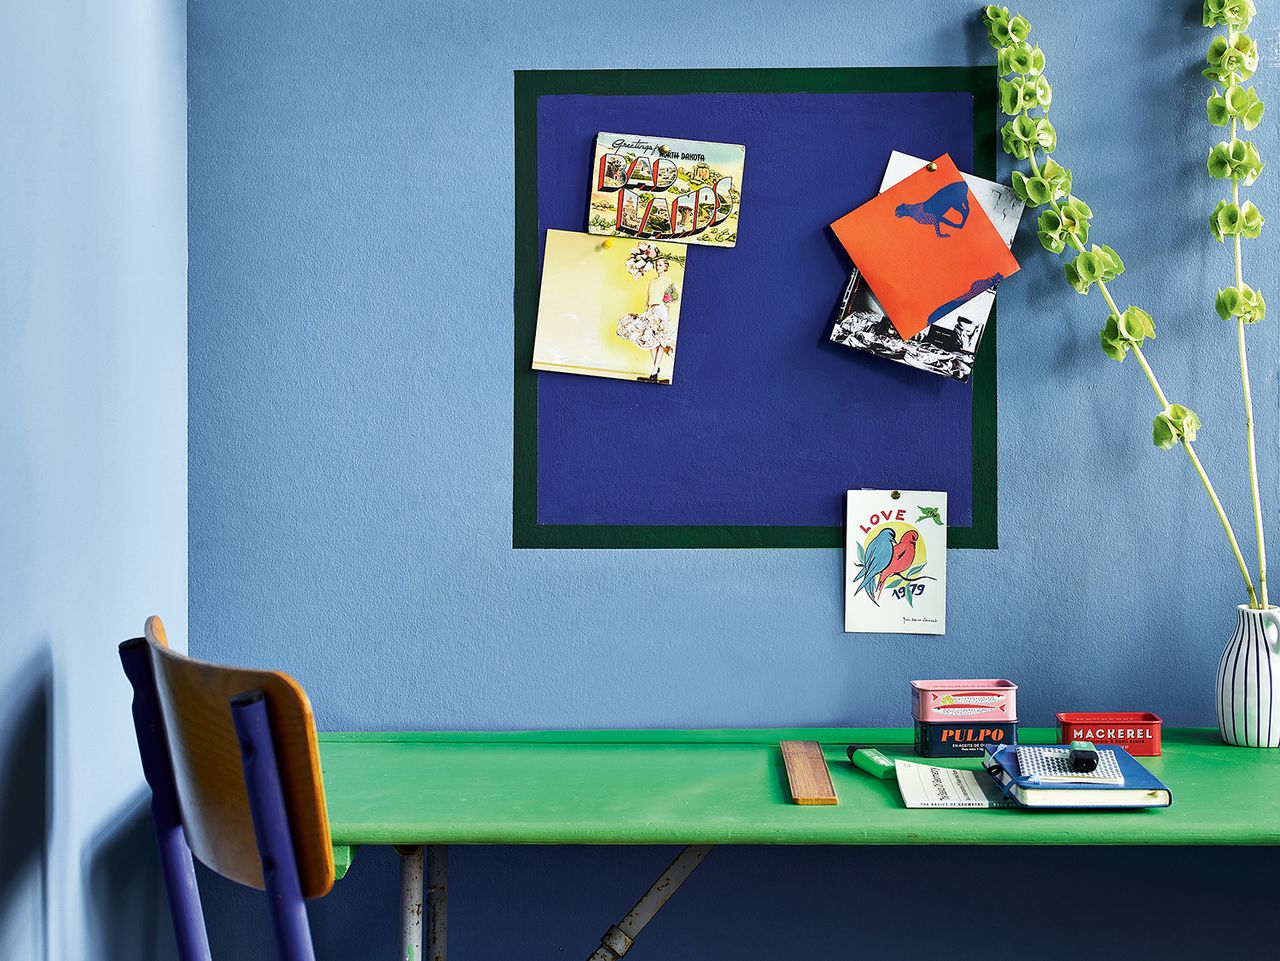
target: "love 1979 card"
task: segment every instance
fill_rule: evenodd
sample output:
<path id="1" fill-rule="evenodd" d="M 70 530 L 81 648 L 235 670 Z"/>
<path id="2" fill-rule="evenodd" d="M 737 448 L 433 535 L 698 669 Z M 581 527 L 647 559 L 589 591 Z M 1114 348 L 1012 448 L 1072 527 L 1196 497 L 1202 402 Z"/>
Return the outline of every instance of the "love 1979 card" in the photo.
<path id="1" fill-rule="evenodd" d="M 845 631 L 873 633 L 945 634 L 946 619 L 947 494 L 943 492 L 871 490 L 847 491 L 847 518 L 845 584 Z"/>
<path id="2" fill-rule="evenodd" d="M 717 246 L 732 247 L 736 244 L 745 149 L 742 145 L 603 132 L 597 138 L 592 174 L 588 227 L 589 233 Z"/>

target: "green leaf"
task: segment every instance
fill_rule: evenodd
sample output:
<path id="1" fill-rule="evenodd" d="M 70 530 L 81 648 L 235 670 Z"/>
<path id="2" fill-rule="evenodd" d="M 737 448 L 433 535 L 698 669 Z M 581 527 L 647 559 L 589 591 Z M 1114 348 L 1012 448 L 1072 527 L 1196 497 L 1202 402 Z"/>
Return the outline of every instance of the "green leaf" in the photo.
<path id="1" fill-rule="evenodd" d="M 1073 195 L 1068 197 L 1067 204 L 1076 212 L 1079 217 L 1086 219 L 1091 218 L 1093 214 L 1092 210 L 1080 199 Z"/>
<path id="2" fill-rule="evenodd" d="M 1205 27 L 1223 25 L 1240 29 L 1246 29 L 1256 13 L 1254 0 L 1203 0 L 1202 21 Z"/>
<path id="3" fill-rule="evenodd" d="M 1180 404 L 1171 404 L 1158 414 L 1153 421 L 1153 442 L 1157 447 L 1167 450 L 1180 441 L 1194 441 L 1202 423 L 1194 411 Z"/>
<path id="4" fill-rule="evenodd" d="M 989 44 L 998 50 L 1014 41 L 1010 27 L 1010 18 L 1008 8 L 989 5 L 984 9 L 983 18 L 987 26 Z"/>
<path id="5" fill-rule="evenodd" d="M 1240 232 L 1242 236 L 1251 239 L 1255 239 L 1260 236 L 1264 220 L 1260 210 L 1250 201 L 1244 204 L 1241 210 Z"/>
<path id="6" fill-rule="evenodd" d="M 1038 45 L 1032 48 L 1030 62 L 1028 71 L 1028 75 L 1034 76 L 1042 74 L 1044 71 L 1046 63 L 1045 55 Z"/>
<path id="7" fill-rule="evenodd" d="M 1241 319 L 1244 323 L 1251 324 L 1259 322 L 1265 318 L 1266 304 L 1261 293 L 1245 283 L 1239 286 L 1239 297 L 1233 314 Z"/>
<path id="8" fill-rule="evenodd" d="M 1087 280 L 1081 275 L 1077 265 L 1080 256 L 1085 256 L 1081 254 L 1073 261 L 1068 262 L 1064 264 L 1064 273 L 1067 281 L 1071 287 L 1081 294 L 1087 294 L 1092 283 L 1092 280 Z"/>
<path id="9" fill-rule="evenodd" d="M 1208 99 L 1206 105 L 1206 111 L 1208 122 L 1215 126 L 1225 126 L 1229 123 L 1231 116 L 1228 110 L 1226 98 L 1215 91 Z"/>
<path id="10" fill-rule="evenodd" d="M 1179 404 L 1171 404 L 1167 409 L 1167 414 L 1176 427 L 1180 437 L 1188 441 L 1194 441 L 1198 430 L 1201 428 L 1201 422 L 1196 413 L 1191 409 Z"/>
<path id="11" fill-rule="evenodd" d="M 1054 196 L 1053 189 L 1050 183 L 1043 177 L 1031 177 L 1026 182 L 1027 199 L 1035 206 L 1040 206 L 1049 202 Z"/>
<path id="12" fill-rule="evenodd" d="M 1265 110 L 1265 104 L 1250 87 L 1250 92 L 1253 96 L 1247 108 L 1239 114 L 1239 118 L 1246 131 L 1251 131 L 1257 127 L 1262 120 Z"/>
<path id="13" fill-rule="evenodd" d="M 1106 245 L 1095 245 L 1090 248 L 1099 258 L 1102 266 L 1101 280 L 1106 281 L 1112 280 L 1124 272 L 1125 268 L 1120 256 L 1110 247 Z"/>
<path id="14" fill-rule="evenodd" d="M 1228 320 L 1239 311 L 1242 300 L 1239 290 L 1233 286 L 1218 291 L 1215 300 L 1215 309 L 1221 319 Z"/>
<path id="15" fill-rule="evenodd" d="M 1066 236 L 1063 229 L 1063 222 L 1058 213 L 1051 208 L 1047 208 L 1041 213 L 1038 220 L 1038 236 L 1043 247 L 1053 253 L 1058 254 L 1062 253 L 1066 245 Z"/>
<path id="16" fill-rule="evenodd" d="M 1139 345 L 1146 339 L 1155 337 L 1155 329 L 1153 319 L 1148 313 L 1141 309 L 1131 305 L 1123 313 L 1119 318 L 1117 325 L 1118 332 L 1126 339 Z"/>
<path id="17" fill-rule="evenodd" d="M 1099 334 L 1102 349 L 1107 356 L 1118 362 L 1123 362 L 1129 351 L 1130 345 L 1120 333 L 1118 328 L 1116 315 L 1112 314 L 1108 318 Z"/>
<path id="18" fill-rule="evenodd" d="M 1069 170 L 1051 158 L 1047 158 L 1041 170 L 1041 176 L 1052 182 L 1066 182 L 1069 186 L 1071 174 Z"/>
<path id="19" fill-rule="evenodd" d="M 1110 314 L 1100 333 L 1101 346 L 1108 357 L 1122 362 L 1130 349 L 1141 346 L 1145 339 L 1155 338 L 1156 334 L 1153 320 L 1149 314 L 1140 308 L 1131 305 L 1120 315 Z"/>
<path id="20" fill-rule="evenodd" d="M 1012 185 L 1015 192 L 1024 202 L 1037 207 L 1047 203 L 1052 197 L 1052 189 L 1048 181 L 1041 177 L 1034 176 L 1028 177 L 1019 171 L 1014 171 L 1012 175 Z"/>
<path id="21" fill-rule="evenodd" d="M 1031 71 L 1032 55 L 1032 48 L 1026 42 L 1020 42 L 1001 48 L 998 53 L 998 68 L 1001 75 L 1015 74 L 1026 75 Z"/>
<path id="22" fill-rule="evenodd" d="M 1241 215 L 1241 210 L 1234 204 L 1224 200 L 1219 202 L 1216 208 L 1210 216 L 1210 228 L 1212 236 L 1221 243 L 1226 237 L 1234 235 L 1240 231 Z"/>
<path id="23" fill-rule="evenodd" d="M 1231 175 L 1230 145 L 1224 141 L 1213 146 L 1210 151 L 1207 162 L 1208 174 L 1216 179 L 1225 179 Z"/>
<path id="24" fill-rule="evenodd" d="M 1092 211 L 1081 201 L 1069 194 L 1060 206 L 1062 228 L 1064 232 L 1072 236 L 1083 245 L 1087 241 L 1089 232 L 1089 221 L 1092 216 Z"/>
<path id="25" fill-rule="evenodd" d="M 1035 143 L 1046 153 L 1052 153 L 1056 148 L 1056 130 L 1051 122 L 1045 117 L 1036 118 Z"/>
<path id="26" fill-rule="evenodd" d="M 1042 73 L 1034 78 L 1034 90 L 1035 102 L 1042 108 L 1047 111 L 1050 106 L 1052 101 L 1052 89 L 1046 77 Z"/>

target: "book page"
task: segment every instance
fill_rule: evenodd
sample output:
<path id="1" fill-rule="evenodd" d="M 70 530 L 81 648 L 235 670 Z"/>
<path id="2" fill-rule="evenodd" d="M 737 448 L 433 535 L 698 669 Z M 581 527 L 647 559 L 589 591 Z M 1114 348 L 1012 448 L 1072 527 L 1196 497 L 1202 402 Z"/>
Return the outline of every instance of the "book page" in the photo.
<path id="1" fill-rule="evenodd" d="M 895 762 L 898 783 L 906 808 L 973 808 L 1018 807 L 1016 802 L 1004 796 L 992 777 L 984 771 L 953 769 L 901 760 Z"/>

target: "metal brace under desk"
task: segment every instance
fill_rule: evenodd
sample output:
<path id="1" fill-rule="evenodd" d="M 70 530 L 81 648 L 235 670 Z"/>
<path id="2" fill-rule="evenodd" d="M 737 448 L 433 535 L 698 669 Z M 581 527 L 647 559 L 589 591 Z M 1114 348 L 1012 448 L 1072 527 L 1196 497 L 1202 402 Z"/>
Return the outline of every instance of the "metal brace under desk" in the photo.
<path id="1" fill-rule="evenodd" d="M 687 847 L 623 920 L 608 929 L 589 961 L 615 961 L 715 844 L 1079 844 L 1280 845 L 1280 821 L 1256 816 L 1280 791 L 1280 752 L 1227 747 L 1212 729 L 1166 729 L 1163 756 L 1141 761 L 1172 788 L 1174 805 L 1163 810 L 1084 812 L 903 808 L 895 782 L 876 780 L 850 766 L 843 751 L 848 743 L 875 744 L 891 756 L 911 757 L 912 732 L 907 728 L 486 733 L 332 733 L 319 735 L 324 785 L 339 878 L 360 845 L 393 845 L 402 855 L 404 956 L 407 961 L 445 961 L 447 949 L 447 846 L 453 844 L 675 844 Z M 821 741 L 840 804 L 834 806 L 797 806 L 790 802 L 780 751 L 780 740 Z M 1054 743 L 1053 729 L 1023 729 L 1021 739 L 1028 743 Z M 936 760 L 939 764 L 974 766 L 975 760 Z"/>

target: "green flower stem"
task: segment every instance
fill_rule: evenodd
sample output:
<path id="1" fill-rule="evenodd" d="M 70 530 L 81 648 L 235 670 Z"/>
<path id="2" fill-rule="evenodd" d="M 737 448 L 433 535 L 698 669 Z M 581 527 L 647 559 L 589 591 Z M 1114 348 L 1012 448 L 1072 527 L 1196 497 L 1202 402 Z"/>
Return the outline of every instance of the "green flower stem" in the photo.
<path id="1" fill-rule="evenodd" d="M 1269 607 L 1264 526 L 1257 467 L 1256 436 L 1246 344 L 1244 318 L 1236 317 L 1237 340 L 1244 407 L 1249 472 L 1259 568 L 1258 590 L 1261 598 L 1253 597 L 1253 606 L 1264 608 Z M 1242 248 L 1242 234 L 1238 230 L 1233 237 L 1235 287 L 1243 293 Z M 1232 203 L 1238 210 L 1240 201 L 1240 177 L 1232 174 Z M 1238 119 L 1232 116 L 1230 128 L 1232 142 L 1238 137 Z M 1233 71 L 1227 88 L 1238 82 L 1239 74 Z M 1230 43 L 1236 42 L 1236 30 L 1229 28 L 1228 37 Z"/>
<path id="2" fill-rule="evenodd" d="M 1254 90 L 1238 86 L 1254 74 L 1259 60 L 1258 44 L 1242 32 L 1256 14 L 1254 0 L 1203 0 L 1203 25 L 1226 24 L 1227 37 L 1216 37 L 1208 48 L 1203 76 L 1219 85 L 1205 103 L 1206 117 L 1215 127 L 1230 124 L 1231 140 L 1214 145 L 1208 156 L 1208 174 L 1217 179 L 1232 179 L 1231 202 L 1220 201 L 1209 224 L 1216 241 L 1233 236 L 1235 283 L 1217 292 L 1214 310 L 1225 320 L 1236 318 L 1250 462 L 1250 473 L 1263 599 L 1261 605 L 1234 530 L 1192 442 L 1202 424 L 1193 409 L 1170 403 L 1141 348 L 1144 341 L 1157 335 L 1151 315 L 1134 305 L 1121 312 L 1106 284 L 1126 270 L 1118 254 L 1105 244 L 1087 247 L 1092 211 L 1072 193 L 1072 172 L 1050 157 L 1057 145 L 1057 134 L 1047 117 L 1053 93 L 1044 75 L 1045 57 L 1038 46 L 1030 46 L 1031 23 L 1000 5 L 987 5 L 982 13 L 991 46 L 997 50 L 1002 113 L 1012 118 L 1001 130 L 1004 150 L 1016 160 L 1029 160 L 1030 177 L 1015 169 L 1012 188 L 1032 207 L 1048 206 L 1039 221 L 1039 239 L 1044 249 L 1059 255 L 1069 246 L 1077 253 L 1063 268 L 1069 286 L 1084 295 L 1096 284 L 1110 311 L 1099 336 L 1104 355 L 1118 362 L 1133 352 L 1162 408 L 1152 422 L 1152 442 L 1162 450 L 1181 443 L 1222 525 L 1254 608 L 1266 606 L 1265 546 L 1258 486 L 1252 405 L 1243 324 L 1262 320 L 1266 306 L 1262 294 L 1243 282 L 1241 238 L 1258 236 L 1264 219 L 1252 203 L 1239 207 L 1239 187 L 1251 185 L 1264 167 L 1253 142 L 1238 140 L 1238 124 L 1251 131 L 1261 120 L 1264 106 Z"/>
<path id="3" fill-rule="evenodd" d="M 1267 577 L 1265 539 L 1258 478 L 1254 418 L 1243 320 L 1237 317 L 1237 338 L 1244 400 L 1248 458 L 1259 566 L 1259 588 L 1261 595 L 1260 608 L 1269 607 L 1267 585 Z M 1254 606 L 1258 606 L 1256 597 Z"/>
<path id="4" fill-rule="evenodd" d="M 1226 535 L 1247 590 L 1251 607 L 1259 607 L 1258 597 L 1249 571 L 1232 526 L 1213 485 L 1191 442 L 1183 437 L 1181 443 L 1209 498 Z M 1170 403 L 1139 344 L 1131 344 L 1130 348 L 1140 364 L 1162 408 L 1169 409 Z M 1096 285 L 1113 315 L 1119 317 L 1122 313 L 1104 282 L 1098 279 Z M 1041 176 L 1034 149 L 1030 153 L 1029 161 L 1035 177 Z M 1085 248 L 1074 234 L 1069 236 L 1071 244 L 1080 252 Z M 1055 212 L 1061 213 L 1060 204 L 1054 199 L 1049 202 Z M 1247 401 L 1246 410 L 1251 422 L 1251 401 Z M 1252 429 L 1249 436 L 1252 442 Z"/>
<path id="5" fill-rule="evenodd" d="M 1205 489 L 1210 498 L 1229 539 L 1235 558 L 1247 588 L 1251 607 L 1258 608 L 1259 604 L 1248 569 L 1226 514 L 1205 470 L 1193 448 L 1192 444 L 1184 439 L 1183 446 Z"/>
<path id="6" fill-rule="evenodd" d="M 1203 465 L 1195 451 L 1192 442 L 1183 437 L 1180 441 L 1205 490 L 1224 529 L 1247 590 L 1251 606 L 1258 607 L 1258 598 L 1248 568 L 1229 520 L 1217 494 Z M 1162 405 L 1168 409 L 1169 402 L 1140 346 L 1135 344 L 1130 348 L 1139 362 L 1154 392 Z M 1103 287 L 1104 295 L 1114 311 L 1115 307 L 1111 297 Z"/>

